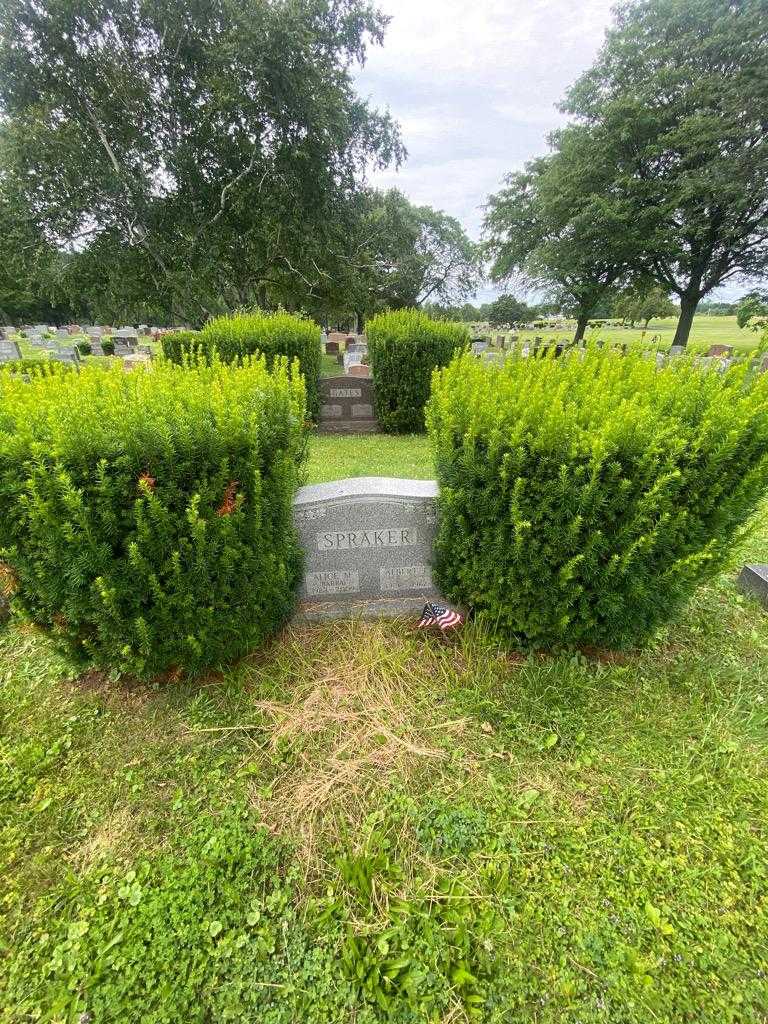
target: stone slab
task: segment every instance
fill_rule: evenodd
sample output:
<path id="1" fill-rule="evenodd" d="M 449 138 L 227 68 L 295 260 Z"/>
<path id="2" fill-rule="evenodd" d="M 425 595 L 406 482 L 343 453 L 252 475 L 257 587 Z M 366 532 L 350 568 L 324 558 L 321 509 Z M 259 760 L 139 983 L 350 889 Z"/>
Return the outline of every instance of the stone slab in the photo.
<path id="1" fill-rule="evenodd" d="M 768 609 L 768 565 L 762 564 L 751 564 L 743 567 L 737 581 L 739 588 L 745 593 L 757 598 L 766 609 Z"/>
<path id="2" fill-rule="evenodd" d="M 0 341 L 0 363 L 12 362 L 21 358 L 21 353 L 20 348 L 17 342 L 4 339 Z"/>
<path id="3" fill-rule="evenodd" d="M 354 365 L 349 368 L 349 376 L 360 378 L 369 378 L 371 373 L 369 364 L 360 364 L 358 365 Z"/>
<path id="4" fill-rule="evenodd" d="M 299 617 L 325 619 L 358 615 L 371 616 L 398 615 L 421 610 L 425 601 L 444 601 L 433 582 L 431 569 L 433 544 L 437 523 L 437 504 L 438 486 L 436 482 L 382 477 L 361 477 L 301 487 L 294 501 L 294 519 L 304 553 L 304 575 L 299 594 Z"/>
<path id="5" fill-rule="evenodd" d="M 375 432 L 378 428 L 374 412 L 374 383 L 369 379 L 352 379 L 348 376 L 321 378 L 320 385 L 321 403 L 319 425 L 323 433 Z"/>

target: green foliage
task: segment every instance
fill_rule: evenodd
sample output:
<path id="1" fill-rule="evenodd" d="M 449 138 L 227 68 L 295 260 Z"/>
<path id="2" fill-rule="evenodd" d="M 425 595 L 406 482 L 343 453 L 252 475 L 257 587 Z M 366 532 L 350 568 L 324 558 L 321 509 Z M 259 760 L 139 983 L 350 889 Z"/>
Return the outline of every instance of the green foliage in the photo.
<path id="1" fill-rule="evenodd" d="M 678 311 L 665 289 L 659 286 L 649 288 L 644 281 L 641 286 L 628 289 L 617 297 L 612 309 L 613 315 L 629 322 L 632 327 L 636 321 L 642 321 L 646 330 L 650 320 L 674 316 Z"/>
<path id="2" fill-rule="evenodd" d="M 367 331 L 375 389 L 376 415 L 382 430 L 391 433 L 416 433 L 424 430 L 424 408 L 429 397 L 432 371 L 448 364 L 456 352 L 469 342 L 469 332 L 463 325 L 453 322 L 432 321 L 426 314 L 416 310 L 401 310 L 380 314 L 368 323 Z"/>
<path id="3" fill-rule="evenodd" d="M 559 152 L 572 132 L 585 135 L 593 160 L 611 168 L 602 196 L 617 210 L 616 233 L 636 243 L 638 257 L 634 269 L 648 270 L 664 290 L 679 296 L 681 312 L 674 343 L 686 345 L 698 301 L 735 275 L 760 276 L 768 264 L 768 136 L 764 130 L 768 109 L 768 65 L 765 42 L 768 35 L 768 7 L 763 0 L 696 0 L 692 4 L 673 0 L 625 0 L 616 8 L 616 19 L 593 66 L 572 87 L 562 108 L 580 122 L 555 140 Z"/>
<path id="4" fill-rule="evenodd" d="M 494 938 L 507 924 L 493 901 L 474 900 L 472 881 L 460 871 L 441 874 L 437 879 L 417 875 L 413 892 L 404 897 L 402 888 L 405 874 L 402 864 L 390 853 L 388 841 L 373 835 L 362 852 L 341 859 L 340 872 L 350 898 L 347 919 L 364 922 L 365 932 L 348 924 L 346 940 L 341 951 L 341 964 L 348 979 L 357 986 L 361 999 L 380 1011 L 376 1019 L 409 1019 L 411 1010 L 418 1020 L 441 1020 L 456 1002 L 470 1020 L 484 1021 L 490 992 L 498 984 Z M 383 921 L 379 903 L 386 909 Z M 493 876 L 493 868 L 485 874 Z"/>
<path id="5" fill-rule="evenodd" d="M 69 363 L 61 363 L 44 358 L 25 358 L 13 360 L 0 365 L 0 372 L 5 372 L 19 374 L 28 374 L 34 371 L 57 373 L 71 371 L 77 369 L 76 365 Z"/>
<path id="6" fill-rule="evenodd" d="M 699 369 L 688 359 L 659 370 L 651 359 L 590 348 L 582 361 L 576 355 L 555 360 L 508 359 L 501 371 L 464 356 L 436 376 L 427 418 L 441 486 L 441 515 L 437 547 L 437 575 L 448 596 L 473 608 L 510 642 L 549 647 L 576 644 L 623 646 L 644 642 L 721 563 L 768 485 L 768 375 L 751 376 L 748 365 L 736 366 L 724 374 Z"/>
<path id="7" fill-rule="evenodd" d="M 195 669 L 239 656 L 257 645 L 281 623 L 291 607 L 299 557 L 291 523 L 291 502 L 303 449 L 305 392 L 303 381 L 278 360 L 269 374 L 263 359 L 253 358 L 237 369 L 219 363 L 186 369 L 164 361 L 148 372 L 86 366 L 78 373 L 42 372 L 25 379 L 4 373 L 0 379 L 0 554 L 15 578 L 14 605 L 22 615 L 46 629 L 73 651 L 96 665 L 147 675 L 177 666 Z"/>
<path id="8" fill-rule="evenodd" d="M 752 326 L 750 322 L 757 318 L 758 320 L 768 317 L 768 295 L 757 292 L 752 292 L 745 296 L 739 304 L 736 311 L 737 322 L 740 329 L 744 329 L 745 327 Z"/>
<path id="9" fill-rule="evenodd" d="M 7 981 L 6 1004 L 22 1015 L 42 1013 L 43 1020 L 77 1020 L 82 1013 L 95 1019 L 158 1024 L 203 1024 L 212 1020 L 328 1020 L 334 1011 L 342 1018 L 345 986 L 337 984 L 335 963 L 328 948 L 316 948 L 313 930 L 301 921 L 295 867 L 287 870 L 284 850 L 240 808 L 234 806 L 219 820 L 203 815 L 184 837 L 183 847 L 127 865 L 107 864 L 65 894 L 56 893 L 37 908 L 40 914 L 56 909 L 45 933 L 28 929 Z M 325 1004 L 323 1017 L 311 1012 L 316 1003 Z"/>
<path id="10" fill-rule="evenodd" d="M 505 326 L 514 324 L 532 322 L 536 317 L 536 310 L 511 295 L 502 295 L 488 307 L 487 320 L 493 326 Z"/>
<path id="11" fill-rule="evenodd" d="M 115 347 L 114 340 L 110 338 L 102 337 L 101 341 L 104 354 L 110 356 L 114 355 Z"/>
<path id="12" fill-rule="evenodd" d="M 394 120 L 355 95 L 354 67 L 364 62 L 368 46 L 382 42 L 387 19 L 364 0 L 319 0 L 308 5 L 285 0 L 162 6 L 117 0 L 84 13 L 77 0 L 55 0 L 50 19 L 4 0 L 0 4 L 0 99 L 8 141 L 7 162 L 21 194 L 21 210 L 40 238 L 57 237 L 73 244 L 66 275 L 75 308 L 88 308 L 97 320 L 124 318 L 150 323 L 161 310 L 171 322 L 201 323 L 210 315 L 247 303 L 301 307 L 349 263 L 344 244 L 355 221 L 354 199 L 363 191 L 361 170 L 368 164 L 398 165 L 404 152 Z M 107 39 L 120 60 L 105 60 L 103 40 Z"/>
<path id="13" fill-rule="evenodd" d="M 349 276 L 340 298 L 344 306 L 371 315 L 386 309 L 418 306 L 427 301 L 457 303 L 474 294 L 483 278 L 480 247 L 470 240 L 461 224 L 454 218 L 429 206 L 414 206 L 399 190 L 391 189 L 385 192 L 371 191 L 362 203 L 355 234 L 348 239 L 348 247 L 357 255 L 349 263 Z"/>
<path id="14" fill-rule="evenodd" d="M 581 340 L 590 319 L 627 279 L 640 251 L 637 236 L 625 229 L 623 203 L 615 198 L 610 186 L 615 167 L 595 146 L 587 132 L 572 129 L 561 134 L 556 152 L 528 163 L 523 171 L 507 175 L 502 190 L 489 197 L 485 225 L 488 235 L 487 251 L 492 258 L 491 277 L 497 281 L 517 281 L 520 277 L 542 289 L 557 303 L 558 309 L 577 320 L 575 340 Z"/>
<path id="15" fill-rule="evenodd" d="M 768 866 L 761 823 L 768 817 L 767 734 L 768 617 L 735 590 L 731 570 L 698 592 L 671 640 L 627 657 L 505 657 L 495 640 L 471 622 L 447 644 L 387 622 L 356 622 L 287 631 L 283 640 L 200 685 L 106 687 L 68 684 L 75 667 L 34 630 L 0 628 L 0 716 L 4 731 L 0 768 L 0 875 L 3 879 L 3 913 L 0 917 L 0 1019 L 8 1024 L 100 1021 L 151 1024 L 239 1021 L 245 1024 L 409 1024 L 474 1020 L 487 1024 L 645 1024 L 758 1024 L 765 1007 Z M 765 518 L 739 559 L 757 561 L 768 537 Z"/>
<path id="16" fill-rule="evenodd" d="M 180 363 L 185 353 L 201 352 L 208 360 L 215 349 L 223 363 L 231 363 L 258 352 L 263 353 L 269 369 L 278 357 L 287 357 L 289 361 L 298 359 L 300 369 L 305 378 L 308 411 L 313 418 L 319 413 L 319 383 L 321 352 L 319 327 L 309 319 L 285 312 L 267 313 L 255 311 L 219 317 L 208 322 L 201 332 L 180 331 L 163 338 L 163 351 L 167 357 Z"/>
<path id="17" fill-rule="evenodd" d="M 162 335 L 161 340 L 162 352 L 167 359 L 179 364 L 183 362 L 184 353 L 190 354 L 195 351 L 195 346 L 199 339 L 199 332 L 190 330 L 179 330 Z"/>

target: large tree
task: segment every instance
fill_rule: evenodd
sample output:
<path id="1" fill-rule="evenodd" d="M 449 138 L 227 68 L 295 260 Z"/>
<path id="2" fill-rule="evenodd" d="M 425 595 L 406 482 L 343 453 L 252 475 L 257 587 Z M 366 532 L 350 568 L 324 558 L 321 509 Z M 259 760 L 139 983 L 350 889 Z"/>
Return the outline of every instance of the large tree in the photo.
<path id="1" fill-rule="evenodd" d="M 632 287 L 627 289 L 618 296 L 612 308 L 612 314 L 628 322 L 632 328 L 637 321 L 642 321 L 646 330 L 651 319 L 675 316 L 678 311 L 665 289 L 658 285 L 642 280 Z"/>
<path id="2" fill-rule="evenodd" d="M 491 276 L 494 280 L 513 283 L 519 281 L 545 291 L 563 312 L 576 318 L 575 341 L 581 340 L 590 319 L 613 292 L 626 282 L 637 256 L 635 237 L 622 230 L 626 215 L 621 202 L 609 189 L 613 167 L 593 152 L 589 133 L 575 126 L 554 137 L 555 151 L 526 165 L 526 170 L 508 175 L 503 189 L 489 198 L 485 222 L 488 252 L 492 259 Z"/>
<path id="3" fill-rule="evenodd" d="M 523 323 L 531 321 L 536 318 L 536 311 L 524 302 L 509 293 L 500 296 L 489 305 L 487 319 L 491 326 L 511 325 L 517 323 Z"/>
<path id="4" fill-rule="evenodd" d="M 615 22 L 595 63 L 571 89 L 564 107 L 588 131 L 596 160 L 615 165 L 609 192 L 621 199 L 626 216 L 620 230 L 635 237 L 644 250 L 642 264 L 664 288 L 680 297 L 680 315 L 674 343 L 685 346 L 699 300 L 731 277 L 761 275 L 768 265 L 768 5 L 765 0 L 630 0 L 619 6 Z"/>
<path id="5" fill-rule="evenodd" d="M 359 319 L 386 308 L 418 307 L 436 303 L 455 306 L 475 293 L 483 278 L 483 265 L 480 247 L 469 238 L 459 221 L 440 210 L 412 204 L 398 189 L 383 191 L 372 190 L 357 198 L 354 228 L 348 231 L 342 267 L 333 283 L 335 296 L 343 311 L 355 311 Z"/>
<path id="6" fill-rule="evenodd" d="M 373 193 L 370 210 L 362 225 L 363 243 L 366 253 L 369 278 L 367 283 L 372 303 L 379 307 L 417 307 L 428 302 L 440 302 L 450 305 L 458 304 L 474 294 L 482 279 L 482 263 L 478 246 L 470 240 L 460 223 L 448 214 L 428 206 L 415 206 L 399 190 L 391 189 L 384 193 Z"/>
<path id="7" fill-rule="evenodd" d="M 350 71 L 353 62 L 363 60 L 368 43 L 381 41 L 386 21 L 366 0 L 53 0 L 0 0 L 0 98 L 12 146 L 12 173 L 25 196 L 32 219 L 43 226 L 51 239 L 80 253 L 87 273 L 99 266 L 114 301 L 122 281 L 176 317 L 197 321 L 220 309 L 253 301 L 295 304 L 325 292 L 344 251 L 345 228 L 351 223 L 362 168 L 399 161 L 403 152 L 395 124 L 354 95 Z"/>

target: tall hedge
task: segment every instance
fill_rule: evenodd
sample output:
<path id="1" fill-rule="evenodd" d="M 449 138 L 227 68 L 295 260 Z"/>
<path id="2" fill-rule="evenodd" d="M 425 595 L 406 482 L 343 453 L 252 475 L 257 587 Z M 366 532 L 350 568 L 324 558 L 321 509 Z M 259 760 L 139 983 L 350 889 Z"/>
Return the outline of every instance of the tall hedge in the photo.
<path id="1" fill-rule="evenodd" d="M 181 363 L 185 353 L 200 351 L 209 359 L 214 348 L 223 362 L 229 363 L 258 352 L 264 353 L 269 368 L 277 356 L 285 356 L 290 360 L 297 359 L 306 382 L 308 412 L 315 419 L 319 412 L 319 381 L 321 358 L 320 327 L 311 320 L 281 311 L 273 313 L 254 311 L 218 317 L 208 322 L 200 332 L 175 332 L 170 341 L 162 343 L 165 356 Z"/>
<path id="2" fill-rule="evenodd" d="M 147 371 L 84 366 L 78 375 L 40 370 L 27 381 L 0 373 L 0 559 L 6 580 L 11 579 L 15 609 L 64 643 L 71 652 L 96 666 L 147 675 L 178 667 L 194 670 L 236 657 L 256 647 L 289 614 L 300 558 L 292 524 L 291 505 L 304 445 L 305 392 L 303 378 L 278 360 L 269 374 L 263 358 L 252 358 L 238 369 L 215 362 L 187 369 L 164 361 Z"/>
<path id="3" fill-rule="evenodd" d="M 539 360 L 510 357 L 501 370 L 464 356 L 436 375 L 427 416 L 441 490 L 435 573 L 448 596 L 474 609 L 511 642 L 546 647 L 565 645 L 629 646 L 643 642 L 679 609 L 697 585 L 717 570 L 768 487 L 768 374 L 752 375 L 745 364 L 723 373 L 700 369 L 690 359 L 678 360 L 661 370 L 647 358 L 591 348 L 586 353 Z"/>
<path id="4" fill-rule="evenodd" d="M 178 330 L 169 332 L 161 336 L 161 345 L 164 357 L 181 365 L 185 353 L 190 354 L 199 340 L 199 332 L 192 330 Z"/>
<path id="5" fill-rule="evenodd" d="M 468 328 L 464 324 L 431 320 L 426 314 L 416 310 L 399 310 L 381 314 L 369 321 L 366 329 L 375 388 L 376 416 L 383 431 L 393 433 L 424 432 L 424 409 L 429 397 L 432 372 L 437 368 L 447 366 L 457 351 L 469 344 Z"/>

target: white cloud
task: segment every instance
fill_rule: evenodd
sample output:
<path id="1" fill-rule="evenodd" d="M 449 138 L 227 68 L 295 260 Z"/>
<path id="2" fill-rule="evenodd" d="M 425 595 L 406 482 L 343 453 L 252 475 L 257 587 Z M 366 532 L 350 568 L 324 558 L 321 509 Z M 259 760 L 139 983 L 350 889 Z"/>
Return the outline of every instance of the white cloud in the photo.
<path id="1" fill-rule="evenodd" d="M 366 67 L 357 76 L 358 90 L 378 106 L 387 106 L 400 122 L 409 157 L 400 173 L 385 171 L 372 176 L 377 185 L 400 187 L 412 200 L 440 207 L 460 218 L 472 235 L 479 235 L 483 204 L 505 174 L 547 150 L 547 134 L 563 121 L 555 106 L 569 84 L 587 67 L 599 47 L 609 16 L 611 0 L 583 0 L 576 11 L 568 0 L 514 0 L 477 0 L 471 5 L 462 0 L 379 0 L 379 6 L 391 19 L 383 47 L 371 49 Z"/>
<path id="2" fill-rule="evenodd" d="M 356 74 L 358 92 L 379 108 L 388 108 L 401 125 L 409 157 L 401 169 L 375 172 L 370 179 L 379 187 L 398 187 L 414 202 L 442 209 L 459 219 L 473 238 L 479 238 L 487 196 L 499 188 L 504 175 L 547 151 L 547 136 L 565 120 L 556 107 L 570 84 L 589 66 L 601 45 L 614 0 L 382 0 L 377 0 L 377 7 L 391 17 L 383 46 L 370 49 L 366 66 Z M 743 287 L 724 287 L 723 294 L 741 294 Z M 495 291 L 485 288 L 480 298 L 492 297 Z"/>

